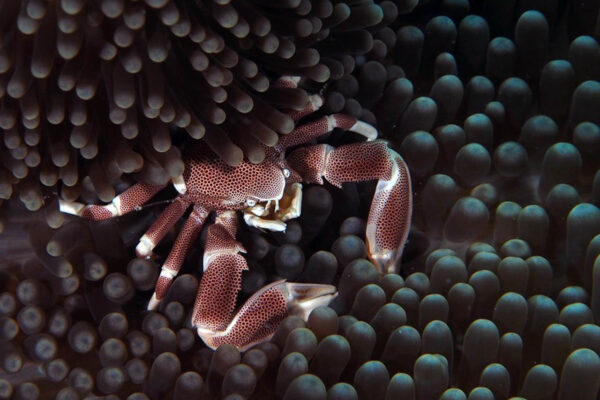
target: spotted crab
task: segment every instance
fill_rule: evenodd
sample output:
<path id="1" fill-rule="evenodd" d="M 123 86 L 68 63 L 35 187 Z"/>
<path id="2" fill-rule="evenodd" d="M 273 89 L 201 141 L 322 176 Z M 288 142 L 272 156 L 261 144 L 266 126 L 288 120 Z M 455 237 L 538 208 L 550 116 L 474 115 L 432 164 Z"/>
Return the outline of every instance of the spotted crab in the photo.
<path id="1" fill-rule="evenodd" d="M 207 228 L 202 274 L 192 315 L 192 323 L 201 339 L 212 349 L 226 342 L 244 350 L 271 337 L 282 320 L 288 315 L 298 315 L 305 319 L 314 308 L 327 304 L 337 295 L 336 286 L 322 284 L 294 283 L 281 280 L 268 284 L 249 298 L 236 313 L 235 308 L 237 295 L 241 288 L 242 272 L 248 269 L 242 244 L 236 240 L 238 222 L 237 211 L 241 211 L 247 225 L 275 231 L 285 231 L 287 220 L 298 217 L 301 211 L 302 182 L 323 184 L 323 179 L 340 188 L 343 182 L 378 180 L 366 227 L 366 240 L 369 257 L 381 274 L 395 271 L 409 230 L 411 214 L 411 188 L 409 172 L 402 158 L 383 141 L 376 140 L 377 132 L 372 126 L 344 114 L 332 114 L 298 125 L 290 134 L 283 136 L 275 147 L 266 149 L 266 159 L 257 165 L 244 160 L 238 167 L 228 166 L 201 142 L 184 152 L 185 173 L 171 182 L 179 194 L 161 214 L 141 238 L 136 248 L 137 257 L 150 257 L 153 249 L 191 206 L 191 211 L 162 267 L 154 292 L 148 304 L 148 309 L 155 309 L 163 298 L 182 265 L 185 257 L 200 232 L 209 213 L 216 212 L 215 222 Z M 136 210 L 164 187 L 137 183 L 105 205 L 88 205 L 60 200 L 60 210 L 92 220 L 108 219 Z M 305 144 L 337 128 L 358 133 L 366 137 L 368 141 L 335 147 L 325 144 Z M 320 95 L 312 95 L 304 110 L 287 112 L 297 124 L 305 116 L 316 111 L 324 103 Z M 282 87 L 297 87 L 299 77 L 281 77 L 276 84 Z"/>

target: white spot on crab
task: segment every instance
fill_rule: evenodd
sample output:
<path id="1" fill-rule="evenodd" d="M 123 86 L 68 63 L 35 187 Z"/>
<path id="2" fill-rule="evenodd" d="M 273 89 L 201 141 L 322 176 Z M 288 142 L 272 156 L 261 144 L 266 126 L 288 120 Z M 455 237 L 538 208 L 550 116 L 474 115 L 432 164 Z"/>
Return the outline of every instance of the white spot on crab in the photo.
<path id="1" fill-rule="evenodd" d="M 138 244 L 136 247 L 136 254 L 140 257 L 148 257 L 152 254 L 152 250 L 155 246 L 155 244 L 145 233 L 140 239 Z"/>

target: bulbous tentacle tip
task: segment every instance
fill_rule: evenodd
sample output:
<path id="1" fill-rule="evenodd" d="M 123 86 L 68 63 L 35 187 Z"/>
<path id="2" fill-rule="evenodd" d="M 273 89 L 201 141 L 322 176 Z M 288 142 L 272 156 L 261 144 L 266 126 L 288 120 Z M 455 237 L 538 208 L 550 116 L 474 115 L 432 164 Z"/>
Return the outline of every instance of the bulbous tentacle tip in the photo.
<path id="1" fill-rule="evenodd" d="M 184 178 L 181 174 L 180 176 L 177 177 L 172 179 L 172 182 L 174 187 L 177 191 L 177 192 L 181 194 L 185 194 L 187 191 L 187 189 Z"/>
<path id="2" fill-rule="evenodd" d="M 315 111 L 321 108 L 324 103 L 323 97 L 320 95 L 317 94 L 309 96 L 309 101 L 312 107 L 312 111 Z"/>

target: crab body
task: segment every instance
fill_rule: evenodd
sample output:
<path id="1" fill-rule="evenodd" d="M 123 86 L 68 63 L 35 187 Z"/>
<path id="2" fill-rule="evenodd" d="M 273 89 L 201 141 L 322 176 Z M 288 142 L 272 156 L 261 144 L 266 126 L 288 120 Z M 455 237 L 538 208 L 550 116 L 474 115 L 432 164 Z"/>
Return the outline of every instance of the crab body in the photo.
<path id="1" fill-rule="evenodd" d="M 236 167 L 232 167 L 216 157 L 206 145 L 199 144 L 186 154 L 184 161 L 186 168 L 181 180 L 175 181 L 174 185 L 179 192 L 186 195 L 193 204 L 201 204 L 212 210 L 240 210 L 259 202 L 280 199 L 283 195 L 286 182 L 286 175 L 289 175 L 289 170 L 282 160 L 272 157 L 259 164 L 255 164 L 245 161 Z"/>
<path id="2" fill-rule="evenodd" d="M 210 213 L 216 213 L 215 222 L 207 228 L 203 259 L 203 271 L 192 315 L 192 322 L 203 341 L 213 349 L 226 342 L 244 350 L 272 336 L 282 320 L 288 315 L 298 315 L 305 319 L 314 308 L 328 304 L 337 294 L 335 286 L 330 285 L 277 281 L 265 286 L 248 299 L 239 310 L 235 310 L 237 295 L 241 289 L 242 273 L 249 268 L 244 257 L 245 247 L 237 241 L 238 211 L 243 212 L 245 222 L 252 226 L 275 231 L 285 231 L 286 221 L 301 215 L 302 182 L 323 184 L 325 180 L 339 187 L 345 182 L 378 180 L 367 222 L 366 235 L 368 255 L 381 274 L 395 271 L 409 230 L 412 206 L 410 177 L 403 159 L 382 141 L 375 140 L 377 133 L 373 127 L 346 115 L 334 114 L 299 125 L 273 148 L 265 149 L 266 159 L 257 164 L 246 161 L 235 167 L 225 164 L 205 144 L 199 143 L 187 149 L 184 155 L 185 172 L 172 181 L 179 194 L 159 216 L 140 240 L 136 248 L 137 257 L 150 257 L 154 248 L 191 206 L 191 210 L 163 264 L 148 309 L 154 309 L 160 304 Z M 164 187 L 137 183 L 104 206 L 60 201 L 60 210 L 94 220 L 110 218 L 136 210 Z M 367 141 L 334 148 L 326 144 L 304 145 L 337 127 L 367 136 Z M 317 110 L 322 103 L 320 96 L 314 95 L 303 110 L 287 113 L 295 121 Z M 296 86 L 298 78 L 284 77 L 277 83 L 282 86 Z"/>

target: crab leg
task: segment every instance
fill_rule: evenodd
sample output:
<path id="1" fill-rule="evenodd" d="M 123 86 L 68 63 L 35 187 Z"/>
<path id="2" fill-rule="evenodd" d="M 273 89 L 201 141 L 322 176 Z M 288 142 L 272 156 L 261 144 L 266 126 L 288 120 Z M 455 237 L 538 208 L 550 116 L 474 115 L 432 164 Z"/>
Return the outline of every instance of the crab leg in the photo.
<path id="1" fill-rule="evenodd" d="M 377 267 L 380 273 L 395 272 L 409 231 L 412 206 L 411 186 L 408 168 L 399 154 L 390 149 L 383 140 L 342 146 L 336 148 L 326 145 L 318 145 L 300 148 L 292 152 L 287 159 L 289 165 L 308 183 L 323 183 L 323 179 L 340 188 L 343 182 L 354 182 L 378 179 L 377 185 L 367 221 L 366 238 L 369 257 Z"/>
<path id="2" fill-rule="evenodd" d="M 309 96 L 309 100 L 305 107 L 301 110 L 289 110 L 284 112 L 289 116 L 296 122 L 303 117 L 312 113 L 318 110 L 323 104 L 323 97 L 317 93 L 313 95 Z M 301 79 L 299 76 L 282 76 L 273 83 L 271 87 L 278 88 L 285 88 L 294 89 L 298 87 L 298 84 Z"/>
<path id="3" fill-rule="evenodd" d="M 240 351 L 244 351 L 256 344 L 271 338 L 277 329 L 280 322 L 288 316 L 295 315 L 307 320 L 310 313 L 317 307 L 327 305 L 337 294 L 335 286 L 323 284 L 292 283 L 281 280 L 272 283 L 262 288 L 247 300 L 223 331 L 209 331 L 198 327 L 198 333 L 208 347 L 215 349 L 222 344 L 230 344 L 236 346 Z"/>
<path id="4" fill-rule="evenodd" d="M 102 206 L 98 205 L 85 205 L 81 203 L 62 200 L 59 200 L 59 208 L 61 212 L 77 215 L 90 220 L 103 220 L 126 214 L 134 210 L 138 207 L 144 204 L 154 196 L 159 191 L 165 186 L 157 185 L 150 185 L 143 183 L 137 183 L 129 188 L 119 195 L 114 198 L 111 203 Z"/>
<path id="5" fill-rule="evenodd" d="M 291 132 L 281 138 L 280 145 L 282 149 L 286 149 L 290 147 L 305 143 L 309 141 L 325 134 L 337 127 L 346 130 L 354 131 L 364 136 L 369 140 L 374 140 L 377 136 L 377 130 L 371 126 L 348 115 L 342 114 L 332 114 L 321 118 L 315 121 L 304 124 L 297 127 Z M 322 96 L 318 94 L 309 95 L 309 100 L 305 107 L 301 110 L 290 110 L 285 113 L 292 118 L 297 123 L 301 118 L 314 112 L 321 108 L 324 101 Z M 280 88 L 297 88 L 301 78 L 298 76 L 281 76 L 273 85 L 273 87 Z"/>
<path id="6" fill-rule="evenodd" d="M 162 239 L 181 217 L 185 212 L 191 203 L 179 195 L 158 217 L 151 226 L 141 238 L 136 248 L 136 253 L 138 257 L 150 257 L 153 249 Z"/>
<path id="7" fill-rule="evenodd" d="M 296 284 L 279 281 L 265 287 L 249 298 L 234 316 L 237 295 L 241 288 L 242 272 L 248 269 L 246 260 L 239 252 L 246 252 L 242 245 L 235 239 L 237 224 L 237 218 L 234 212 L 228 211 L 218 213 L 215 223 L 208 228 L 204 259 L 204 274 L 200 283 L 192 316 L 192 323 L 197 329 L 199 335 L 209 347 L 215 348 L 224 343 L 229 343 L 243 350 L 258 342 L 268 339 L 275 331 L 280 321 L 290 314 L 298 314 L 306 318 L 312 309 L 329 302 L 336 293 L 335 287 L 328 285 Z"/>
<path id="8" fill-rule="evenodd" d="M 196 205 L 179 233 L 171 250 L 161 269 L 161 272 L 157 281 L 154 293 L 148 304 L 148 310 L 156 309 L 160 302 L 165 296 L 174 278 L 178 273 L 192 244 L 196 239 L 201 230 L 208 213 L 203 207 Z"/>
<path id="9" fill-rule="evenodd" d="M 377 136 L 377 130 L 372 126 L 353 117 L 343 114 L 332 114 L 320 118 L 314 121 L 303 124 L 297 127 L 288 135 L 282 136 L 278 145 L 285 149 L 308 142 L 331 131 L 335 128 L 339 128 L 356 132 L 364 136 L 369 140 L 374 140 Z"/>

